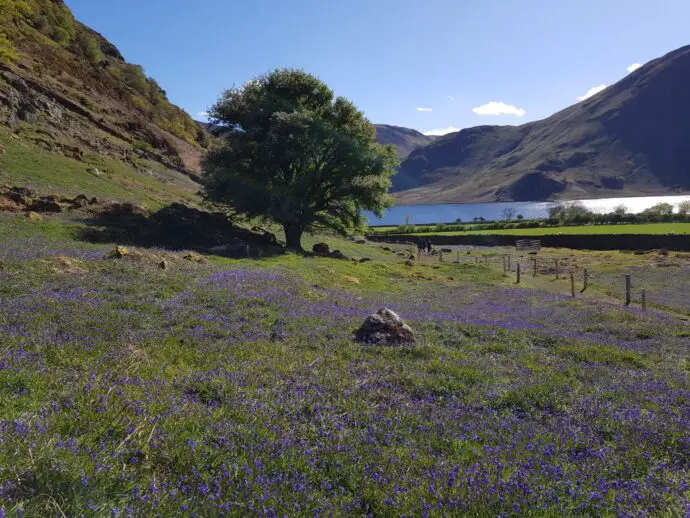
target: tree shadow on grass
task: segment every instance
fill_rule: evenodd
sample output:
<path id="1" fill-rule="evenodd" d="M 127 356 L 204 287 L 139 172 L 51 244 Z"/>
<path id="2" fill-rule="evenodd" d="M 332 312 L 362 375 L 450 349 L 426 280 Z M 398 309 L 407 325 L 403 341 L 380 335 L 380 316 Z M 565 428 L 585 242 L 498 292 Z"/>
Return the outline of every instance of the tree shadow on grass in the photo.
<path id="1" fill-rule="evenodd" d="M 78 239 L 94 243 L 115 243 L 148 248 L 160 248 L 172 250 L 191 250 L 234 258 L 261 257 L 281 254 L 285 252 L 284 248 L 278 244 L 274 235 L 257 228 L 250 230 L 236 225 L 225 214 L 206 212 L 175 203 L 150 214 L 142 207 L 126 203 L 122 204 L 115 203 L 87 220 L 87 226 L 79 232 Z"/>

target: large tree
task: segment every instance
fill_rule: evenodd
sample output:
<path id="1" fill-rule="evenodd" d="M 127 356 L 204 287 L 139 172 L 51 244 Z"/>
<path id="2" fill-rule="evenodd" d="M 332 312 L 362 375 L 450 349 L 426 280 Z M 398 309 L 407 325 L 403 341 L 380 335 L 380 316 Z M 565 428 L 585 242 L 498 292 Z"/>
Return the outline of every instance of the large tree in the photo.
<path id="1" fill-rule="evenodd" d="M 387 191 L 399 161 L 394 147 L 377 145 L 375 128 L 351 102 L 341 97 L 335 98 L 333 92 L 317 78 L 301 70 L 279 69 L 249 82 L 242 87 L 227 91 L 208 113 L 212 122 L 222 127 L 223 144 L 207 154 L 204 163 L 206 198 L 229 206 L 239 213 L 252 217 L 260 216 L 283 225 L 287 248 L 301 250 L 301 238 L 305 231 L 326 228 L 343 234 L 364 224 L 362 211 L 367 210 L 379 215 L 392 203 Z"/>

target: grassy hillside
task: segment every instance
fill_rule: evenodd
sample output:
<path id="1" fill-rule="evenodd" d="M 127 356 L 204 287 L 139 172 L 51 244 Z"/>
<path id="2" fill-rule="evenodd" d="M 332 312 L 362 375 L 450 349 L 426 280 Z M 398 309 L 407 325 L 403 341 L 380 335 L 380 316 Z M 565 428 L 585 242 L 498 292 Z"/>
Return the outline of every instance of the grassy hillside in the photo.
<path id="1" fill-rule="evenodd" d="M 116 47 L 96 32 L 78 22 L 63 2 L 54 0 L 0 0 L 0 21 L 5 37 L 0 42 L 0 53 L 6 57 L 0 62 L 0 164 L 0 180 L 13 185 L 30 184 L 41 192 L 89 192 L 94 195 L 112 196 L 149 201 L 155 204 L 173 200 L 193 200 L 199 189 L 200 158 L 210 141 L 206 130 L 181 109 L 171 104 L 155 80 L 146 76 L 141 67 L 126 62 Z M 85 171 L 96 169 L 102 173 L 98 177 Z"/>
<path id="2" fill-rule="evenodd" d="M 433 142 L 434 138 L 423 134 L 413 129 L 396 126 L 381 124 L 375 124 L 378 142 L 382 144 L 393 144 L 396 148 L 401 159 L 405 158 L 413 151 L 418 148 Z"/>

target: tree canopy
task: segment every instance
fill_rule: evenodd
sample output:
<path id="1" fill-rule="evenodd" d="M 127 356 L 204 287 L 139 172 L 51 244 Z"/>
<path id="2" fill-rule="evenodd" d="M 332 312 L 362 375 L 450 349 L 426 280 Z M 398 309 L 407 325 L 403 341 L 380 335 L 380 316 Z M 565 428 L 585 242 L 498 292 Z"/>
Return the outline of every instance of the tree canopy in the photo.
<path id="1" fill-rule="evenodd" d="M 399 162 L 394 146 L 382 146 L 377 143 L 375 129 L 353 103 L 342 97 L 338 97 L 319 79 L 301 70 L 279 69 L 249 82 L 242 87 L 226 91 L 218 102 L 210 109 L 209 116 L 213 123 L 225 127 L 223 145 L 207 154 L 204 162 L 205 178 L 205 192 L 207 199 L 226 204 L 239 213 L 252 217 L 261 217 L 282 224 L 288 248 L 301 249 L 301 237 L 305 231 L 326 228 L 343 234 L 364 224 L 362 211 L 367 210 L 379 215 L 392 204 L 388 192 L 390 180 Z"/>

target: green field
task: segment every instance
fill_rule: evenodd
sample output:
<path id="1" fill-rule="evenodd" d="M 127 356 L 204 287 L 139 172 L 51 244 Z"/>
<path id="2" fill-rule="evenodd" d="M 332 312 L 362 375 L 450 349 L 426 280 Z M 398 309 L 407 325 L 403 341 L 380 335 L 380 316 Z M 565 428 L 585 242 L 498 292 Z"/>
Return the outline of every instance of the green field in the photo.
<path id="1" fill-rule="evenodd" d="M 650 223 L 646 224 L 594 225 L 515 229 L 485 230 L 438 232 L 426 232 L 410 234 L 423 236 L 432 234 L 437 235 L 507 235 L 536 236 L 562 234 L 578 235 L 599 234 L 686 234 L 690 233 L 690 223 Z M 397 227 L 381 227 L 374 229 L 376 233 L 393 231 Z"/>

